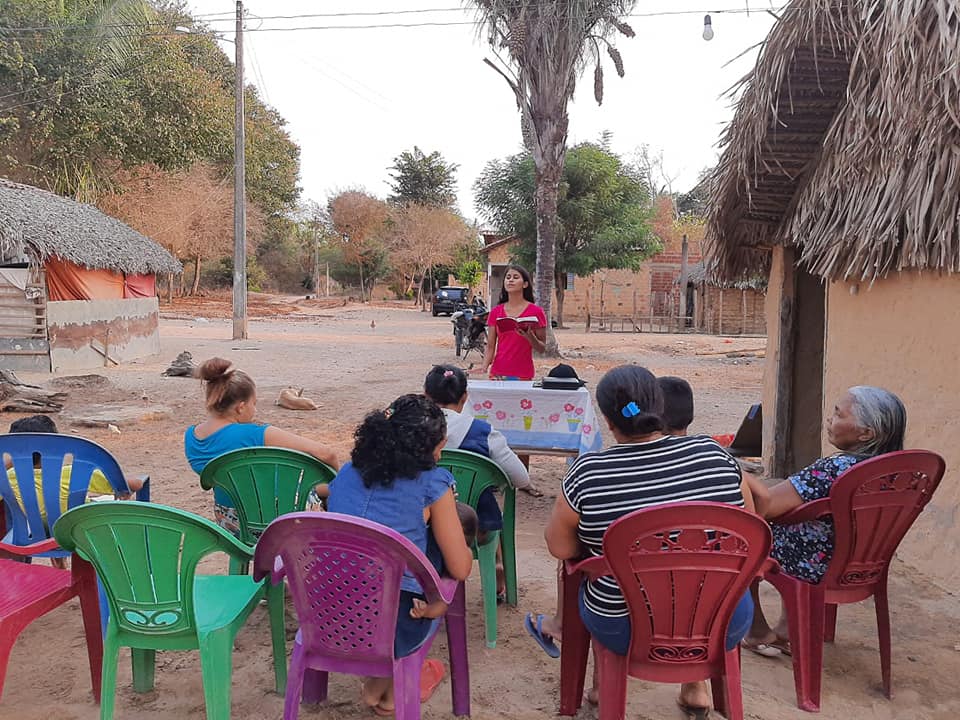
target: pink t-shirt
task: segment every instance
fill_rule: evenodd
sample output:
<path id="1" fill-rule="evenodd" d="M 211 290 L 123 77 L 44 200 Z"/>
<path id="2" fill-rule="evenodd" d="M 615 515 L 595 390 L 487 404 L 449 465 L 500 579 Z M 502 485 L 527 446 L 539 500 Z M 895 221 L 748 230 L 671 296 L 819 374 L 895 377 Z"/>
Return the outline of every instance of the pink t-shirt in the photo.
<path id="1" fill-rule="evenodd" d="M 513 377 L 523 380 L 533 380 L 535 372 L 532 349 L 529 342 L 514 329 L 502 331 L 498 328 L 496 353 L 490 371 L 491 376 Z M 516 317 L 534 317 L 538 319 L 537 327 L 546 328 L 546 315 L 540 307 L 531 303 Z M 488 318 L 488 326 L 495 327 L 498 318 L 507 317 L 504 304 L 500 304 L 493 308 Z"/>

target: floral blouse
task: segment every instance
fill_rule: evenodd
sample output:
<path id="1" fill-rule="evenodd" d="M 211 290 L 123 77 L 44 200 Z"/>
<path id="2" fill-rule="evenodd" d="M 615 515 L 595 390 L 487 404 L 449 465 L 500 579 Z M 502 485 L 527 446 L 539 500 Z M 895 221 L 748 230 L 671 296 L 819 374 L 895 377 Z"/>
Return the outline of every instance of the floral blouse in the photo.
<path id="1" fill-rule="evenodd" d="M 780 564 L 784 572 L 799 579 L 815 584 L 820 582 L 827 570 L 834 551 L 834 526 L 831 518 L 792 525 L 772 525 L 773 545 L 771 554 Z M 865 457 L 845 453 L 839 453 L 832 456 L 819 459 L 788 478 L 805 503 L 827 497 L 834 482 L 840 475 Z"/>

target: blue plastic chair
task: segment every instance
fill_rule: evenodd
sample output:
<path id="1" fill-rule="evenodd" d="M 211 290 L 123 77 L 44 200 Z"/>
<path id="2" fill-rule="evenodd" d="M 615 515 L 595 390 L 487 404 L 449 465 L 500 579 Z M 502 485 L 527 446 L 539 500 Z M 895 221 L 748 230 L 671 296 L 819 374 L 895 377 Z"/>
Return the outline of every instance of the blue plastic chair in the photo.
<path id="1" fill-rule="evenodd" d="M 99 469 L 118 495 L 131 493 L 117 461 L 106 449 L 91 440 L 70 435 L 41 433 L 0 433 L 0 457 L 12 460 L 23 504 L 18 503 L 9 482 L 5 471 L 0 472 L 0 497 L 3 501 L 7 531 L 1 539 L 8 544 L 26 546 L 52 538 L 52 528 L 62 514 L 60 481 L 65 455 L 72 455 L 70 481 L 66 509 L 85 504 L 93 470 Z M 39 454 L 42 479 L 42 498 L 46 513 L 46 522 L 42 517 L 34 481 L 34 454 Z M 101 629 L 105 632 L 109 609 L 101 586 L 99 593 L 101 620 Z M 36 557 L 61 558 L 70 556 L 71 552 L 58 548 L 38 553 Z M 138 501 L 150 500 L 149 478 L 145 478 L 144 486 L 135 494 Z"/>

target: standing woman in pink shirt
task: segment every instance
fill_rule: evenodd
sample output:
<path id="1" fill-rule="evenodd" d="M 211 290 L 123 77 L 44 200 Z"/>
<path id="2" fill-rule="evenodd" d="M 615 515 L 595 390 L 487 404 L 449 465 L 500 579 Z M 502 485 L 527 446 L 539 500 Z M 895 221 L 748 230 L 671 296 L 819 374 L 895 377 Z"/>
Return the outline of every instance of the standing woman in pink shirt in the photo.
<path id="1" fill-rule="evenodd" d="M 544 311 L 534 303 L 530 274 L 522 267 L 510 264 L 506 270 L 498 305 L 490 312 L 488 319 L 488 343 L 481 373 L 489 373 L 490 379 L 515 380 L 533 380 L 535 373 L 533 351 L 542 352 L 545 348 L 547 320 Z M 521 322 L 508 328 L 498 327 L 497 320 L 503 318 L 535 318 L 536 322 Z"/>

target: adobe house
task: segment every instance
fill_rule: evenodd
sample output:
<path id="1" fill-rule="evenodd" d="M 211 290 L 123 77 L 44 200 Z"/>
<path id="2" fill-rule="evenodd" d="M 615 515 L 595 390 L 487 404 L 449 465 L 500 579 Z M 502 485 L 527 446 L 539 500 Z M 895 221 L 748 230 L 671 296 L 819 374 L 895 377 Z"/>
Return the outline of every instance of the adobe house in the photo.
<path id="1" fill-rule="evenodd" d="M 900 549 L 903 557 L 949 589 L 960 590 L 960 563 L 950 560 L 960 552 L 960 372 L 960 112 L 960 35 L 951 3 L 883 3 L 794 0 L 768 36 L 754 71 L 746 79 L 735 115 L 723 137 L 725 149 L 714 176 L 708 220 L 707 251 L 723 280 L 734 280 L 764 272 L 769 278 L 766 309 L 769 334 L 763 393 L 765 461 L 775 477 L 781 477 L 829 451 L 822 423 L 845 388 L 858 384 L 880 385 L 900 395 L 908 411 L 907 447 L 935 450 L 946 458 L 948 475 Z"/>
<path id="2" fill-rule="evenodd" d="M 155 273 L 181 273 L 182 265 L 160 245 L 95 208 L 35 187 L 23 185 L 0 178 L 0 367 L 17 370 L 60 371 L 94 368 L 160 353 L 157 303 Z"/>

